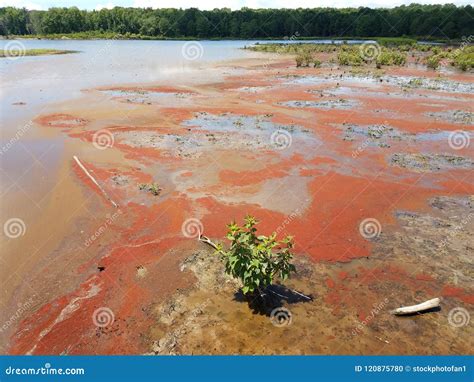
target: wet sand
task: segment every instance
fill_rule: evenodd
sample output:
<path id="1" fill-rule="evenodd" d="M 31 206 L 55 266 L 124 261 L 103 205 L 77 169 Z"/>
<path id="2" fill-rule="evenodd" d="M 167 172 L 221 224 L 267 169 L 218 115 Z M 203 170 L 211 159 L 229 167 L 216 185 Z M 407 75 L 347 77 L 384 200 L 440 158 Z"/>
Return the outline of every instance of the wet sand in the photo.
<path id="1" fill-rule="evenodd" d="M 451 132 L 472 132 L 473 76 L 468 73 L 450 71 L 437 80 L 434 72 L 420 67 L 386 68 L 381 75 L 355 73 L 336 66 L 296 69 L 291 58 L 262 55 L 260 59 L 237 60 L 212 67 L 215 77 L 207 75 L 195 82 L 160 83 L 88 89 L 80 100 L 59 104 L 54 112 L 37 115 L 33 125 L 43 133 L 61 136 L 65 140 L 57 186 L 45 202 L 47 206 L 40 220 L 22 240 L 9 240 L 3 268 L 7 274 L 2 293 L 5 321 L 21 308 L 21 314 L 1 333 L 5 351 L 13 354 L 471 354 L 472 323 L 461 326 L 452 325 L 453 308 L 471 311 L 474 300 L 472 277 L 474 190 L 472 145 L 452 144 Z M 193 235 L 193 223 L 214 241 L 223 240 L 226 224 L 249 213 L 259 218 L 261 232 L 295 235 L 298 274 L 285 285 L 314 297 L 310 303 L 289 297 L 279 302 L 292 312 L 292 325 L 276 328 L 267 315 L 253 312 L 238 293 L 238 285 L 225 277 L 217 257 Z M 393 317 L 388 311 L 403 305 L 411 305 L 435 297 L 443 297 L 441 311 L 405 318 Z M 72 159 L 75 154 L 119 208 L 109 200 Z M 157 183 L 162 190 L 157 196 L 140 189 L 140 183 Z M 105 325 L 97 324 L 98 312 L 104 312 Z M 414 77 L 435 82 L 410 82 Z M 47 245 L 37 248 L 49 234 Z"/>

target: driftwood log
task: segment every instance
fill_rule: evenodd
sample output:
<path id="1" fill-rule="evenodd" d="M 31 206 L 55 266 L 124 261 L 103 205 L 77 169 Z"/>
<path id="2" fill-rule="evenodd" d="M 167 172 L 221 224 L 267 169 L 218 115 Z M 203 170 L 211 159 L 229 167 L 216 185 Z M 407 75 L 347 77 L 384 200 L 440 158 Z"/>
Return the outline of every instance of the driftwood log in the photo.
<path id="1" fill-rule="evenodd" d="M 216 244 L 212 242 L 209 238 L 203 235 L 200 235 L 198 239 L 200 241 L 206 244 L 207 244 L 216 250 L 218 249 Z"/>
<path id="2" fill-rule="evenodd" d="M 430 300 L 429 300 L 419 304 L 410 306 L 402 307 L 396 309 L 391 311 L 391 314 L 396 315 L 406 315 L 418 313 L 439 307 L 439 306 L 441 299 L 439 298 L 435 298 Z"/>
<path id="3" fill-rule="evenodd" d="M 74 155 L 73 158 L 78 165 L 81 169 L 91 180 L 99 189 L 108 201 L 110 201 L 112 205 L 116 208 L 118 208 L 118 205 L 111 199 L 107 193 L 100 185 L 97 181 L 89 172 L 81 162 L 78 157 Z"/>

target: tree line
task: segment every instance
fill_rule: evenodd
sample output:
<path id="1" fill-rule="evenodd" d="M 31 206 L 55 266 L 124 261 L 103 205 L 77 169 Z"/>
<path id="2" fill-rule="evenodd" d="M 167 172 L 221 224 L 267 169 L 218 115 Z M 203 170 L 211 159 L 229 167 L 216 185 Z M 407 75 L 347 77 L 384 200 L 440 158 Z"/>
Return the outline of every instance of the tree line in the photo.
<path id="1" fill-rule="evenodd" d="M 364 7 L 339 9 L 327 8 L 303 9 L 254 9 L 244 8 L 233 11 L 227 8 L 202 11 L 195 8 L 186 9 L 116 8 L 89 11 L 76 8 L 51 8 L 46 11 L 31 10 L 9 7 L 0 8 L 0 35 L 22 35 L 65 34 L 83 32 L 112 33 L 124 35 L 130 34 L 157 37 L 172 38 L 188 37 L 201 38 L 240 38 L 325 37 L 373 37 L 377 36 L 398 37 L 402 36 L 458 39 L 474 35 L 474 14 L 472 6 L 438 5 L 426 5 L 413 4 L 389 9 L 373 9 Z"/>

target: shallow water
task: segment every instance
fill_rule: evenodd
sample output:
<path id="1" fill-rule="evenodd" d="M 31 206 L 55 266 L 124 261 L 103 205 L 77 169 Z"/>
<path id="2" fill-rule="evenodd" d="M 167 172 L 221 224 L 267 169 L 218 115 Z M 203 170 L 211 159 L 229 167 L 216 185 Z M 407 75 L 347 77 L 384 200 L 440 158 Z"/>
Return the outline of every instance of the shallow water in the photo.
<path id="1" fill-rule="evenodd" d="M 34 56 L 26 56 L 15 59 L 0 59 L 2 116 L 3 134 L 6 128 L 11 131 L 16 130 L 18 123 L 24 123 L 34 116 L 50 103 L 79 97 L 84 89 L 115 84 L 152 82 L 159 81 L 172 81 L 177 77 L 188 76 L 192 77 L 203 64 L 241 57 L 250 57 L 255 54 L 240 49 L 249 42 L 243 41 L 204 41 L 200 42 L 162 41 L 97 40 L 20 40 L 26 49 L 41 48 L 76 50 L 80 52 L 66 55 Z M 5 48 L 9 41 L 0 41 L 0 48 Z M 11 105 L 23 101 L 26 105 Z"/>

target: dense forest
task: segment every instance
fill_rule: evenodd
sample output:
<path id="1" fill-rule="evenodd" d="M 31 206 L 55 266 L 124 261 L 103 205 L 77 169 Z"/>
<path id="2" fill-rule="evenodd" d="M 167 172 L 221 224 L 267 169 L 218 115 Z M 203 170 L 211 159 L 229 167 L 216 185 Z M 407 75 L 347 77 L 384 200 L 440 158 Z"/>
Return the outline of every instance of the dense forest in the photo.
<path id="1" fill-rule="evenodd" d="M 90 11 L 80 10 L 76 7 L 64 8 L 52 8 L 46 11 L 29 10 L 10 7 L 0 8 L 0 35 L 29 35 L 62 34 L 84 32 L 111 33 L 125 35 L 137 35 L 170 38 L 190 37 L 201 38 L 261 38 L 293 36 L 303 37 L 338 37 L 355 36 L 366 37 L 381 36 L 394 37 L 405 36 L 450 39 L 460 39 L 474 34 L 474 12 L 472 6 L 438 5 L 423 5 L 414 4 L 389 9 L 351 8 L 340 9 L 326 8 L 304 9 L 244 9 L 232 11 L 226 8 L 203 11 L 194 8 L 186 9 L 116 8 Z"/>

